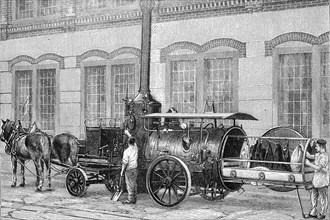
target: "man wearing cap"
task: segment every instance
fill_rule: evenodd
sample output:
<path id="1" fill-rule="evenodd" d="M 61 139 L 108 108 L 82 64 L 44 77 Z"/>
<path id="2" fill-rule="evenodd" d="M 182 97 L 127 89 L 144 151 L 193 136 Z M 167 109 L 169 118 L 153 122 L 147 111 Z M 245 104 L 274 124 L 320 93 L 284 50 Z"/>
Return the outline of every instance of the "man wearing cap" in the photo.
<path id="1" fill-rule="evenodd" d="M 328 206 L 328 197 L 329 175 L 329 161 L 328 156 L 326 150 L 326 141 L 322 139 L 316 141 L 316 155 L 310 155 L 307 151 L 306 154 L 306 165 L 314 169 L 314 175 L 312 183 L 312 188 L 310 191 L 310 195 L 312 207 L 311 211 L 304 217 L 309 218 L 324 219 L 326 215 Z M 320 201 L 320 210 L 317 216 L 317 205 L 319 199 Z M 308 159 L 314 159 L 314 164 L 309 161 Z"/>

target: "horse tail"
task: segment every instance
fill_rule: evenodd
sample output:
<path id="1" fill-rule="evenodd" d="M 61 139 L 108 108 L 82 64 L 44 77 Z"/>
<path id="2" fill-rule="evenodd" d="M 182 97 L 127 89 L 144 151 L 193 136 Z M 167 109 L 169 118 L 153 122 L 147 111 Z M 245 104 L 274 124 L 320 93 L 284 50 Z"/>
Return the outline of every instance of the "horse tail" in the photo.
<path id="1" fill-rule="evenodd" d="M 57 152 L 54 147 L 54 142 L 53 144 L 54 140 L 54 136 L 50 135 L 48 135 L 48 138 L 50 142 L 51 154 L 51 159 L 59 159 L 58 153 Z"/>
<path id="2" fill-rule="evenodd" d="M 78 147 L 77 138 L 74 136 L 70 134 L 66 133 L 61 133 L 63 134 L 56 135 L 53 140 L 53 144 L 52 146 L 54 153 L 55 158 L 60 160 L 61 163 L 65 163 L 71 160 L 72 166 L 76 165 L 77 161 L 76 156 L 78 151 Z"/>

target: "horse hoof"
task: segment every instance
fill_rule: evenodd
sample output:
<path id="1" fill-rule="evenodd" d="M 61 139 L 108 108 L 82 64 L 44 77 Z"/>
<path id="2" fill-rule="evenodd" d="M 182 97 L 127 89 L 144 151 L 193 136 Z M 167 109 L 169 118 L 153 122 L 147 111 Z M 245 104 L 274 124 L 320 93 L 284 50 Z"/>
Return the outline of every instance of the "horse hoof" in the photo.
<path id="1" fill-rule="evenodd" d="M 25 183 L 22 183 L 18 186 L 23 187 L 25 186 Z"/>
<path id="2" fill-rule="evenodd" d="M 11 186 L 12 188 L 17 186 L 15 185 L 17 184 L 12 184 Z"/>
<path id="3" fill-rule="evenodd" d="M 53 189 L 51 188 L 47 188 L 46 191 L 53 191 Z"/>

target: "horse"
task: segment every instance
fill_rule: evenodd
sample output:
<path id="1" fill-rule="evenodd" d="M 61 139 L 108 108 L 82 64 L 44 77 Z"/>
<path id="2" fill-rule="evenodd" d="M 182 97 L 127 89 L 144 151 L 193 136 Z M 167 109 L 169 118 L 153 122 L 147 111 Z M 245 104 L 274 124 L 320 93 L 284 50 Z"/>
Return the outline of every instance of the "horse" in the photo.
<path id="1" fill-rule="evenodd" d="M 77 138 L 73 135 L 69 133 L 61 133 L 51 138 L 52 145 L 51 162 L 60 165 L 67 164 L 70 166 L 76 166 L 77 164 L 78 143 L 78 138 Z M 57 163 L 59 159 L 60 163 Z"/>
<path id="2" fill-rule="evenodd" d="M 2 120 L 2 130 L 0 136 L 0 140 L 6 143 L 5 152 L 11 156 L 12 168 L 13 168 L 12 173 L 13 175 L 11 187 L 15 187 L 17 182 L 17 178 L 16 174 L 17 168 L 17 161 L 19 161 L 21 165 L 22 180 L 19 186 L 24 187 L 25 185 L 25 164 L 24 166 L 26 160 L 33 160 L 36 170 L 37 181 L 36 182 L 36 191 L 42 191 L 42 188 L 44 180 L 44 164 L 48 173 L 48 190 L 52 190 L 51 185 L 51 171 L 50 166 L 51 144 L 50 138 L 46 134 L 42 132 L 22 133 L 19 127 L 21 126 L 20 121 L 10 121 L 8 118 L 6 121 Z"/>
<path id="3" fill-rule="evenodd" d="M 69 133 L 63 133 L 53 136 L 48 134 L 44 132 L 40 129 L 39 128 L 36 122 L 33 122 L 30 128 L 23 128 L 22 124 L 21 123 L 19 119 L 18 121 L 19 125 L 18 126 L 18 130 L 20 133 L 24 133 L 26 134 L 36 132 L 41 132 L 48 136 L 50 138 L 51 142 L 51 162 L 55 164 L 61 165 L 76 166 L 77 164 L 77 154 L 79 149 L 78 148 L 78 138 L 73 135 Z"/>

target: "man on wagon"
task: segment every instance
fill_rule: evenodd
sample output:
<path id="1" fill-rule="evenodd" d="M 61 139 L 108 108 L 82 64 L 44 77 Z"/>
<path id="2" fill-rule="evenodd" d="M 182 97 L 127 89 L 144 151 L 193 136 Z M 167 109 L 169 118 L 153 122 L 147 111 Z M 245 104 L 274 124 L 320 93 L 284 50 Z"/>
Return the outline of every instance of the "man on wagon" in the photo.
<path id="1" fill-rule="evenodd" d="M 123 200 L 123 204 L 135 204 L 136 202 L 137 186 L 137 169 L 138 149 L 134 137 L 132 137 L 128 130 L 125 130 L 125 134 L 129 137 L 128 142 L 128 148 L 124 150 L 122 162 L 121 177 L 125 172 L 125 177 L 126 185 L 128 193 L 128 199 L 124 201 Z"/>

